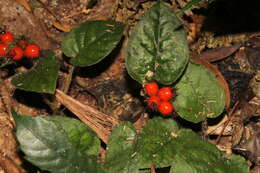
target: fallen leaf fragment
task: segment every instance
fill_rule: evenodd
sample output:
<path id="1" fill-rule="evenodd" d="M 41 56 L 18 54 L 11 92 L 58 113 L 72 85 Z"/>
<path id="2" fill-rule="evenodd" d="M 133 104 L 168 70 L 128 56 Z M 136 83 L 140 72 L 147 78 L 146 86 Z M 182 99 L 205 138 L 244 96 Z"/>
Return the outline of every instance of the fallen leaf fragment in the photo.
<path id="1" fill-rule="evenodd" d="M 28 11 L 31 12 L 32 10 L 29 4 L 28 0 L 16 0 L 17 2 L 18 3 L 22 6 Z"/>

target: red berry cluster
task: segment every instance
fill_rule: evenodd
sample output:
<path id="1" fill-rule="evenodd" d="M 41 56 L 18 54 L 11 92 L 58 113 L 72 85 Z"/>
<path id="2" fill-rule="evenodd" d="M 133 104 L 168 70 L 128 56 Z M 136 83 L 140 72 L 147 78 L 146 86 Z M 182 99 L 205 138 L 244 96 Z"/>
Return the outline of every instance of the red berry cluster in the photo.
<path id="1" fill-rule="evenodd" d="M 23 45 L 23 48 L 18 44 L 15 43 L 15 41 L 14 37 L 12 33 L 7 31 L 3 31 L 0 35 L 0 57 L 10 57 L 15 61 L 21 60 L 24 56 L 24 55 L 29 58 L 36 58 L 39 56 L 40 50 L 39 46 L 38 46 L 34 44 L 27 44 Z M 17 43 L 19 43 L 18 41 Z"/>
<path id="2" fill-rule="evenodd" d="M 159 89 L 159 87 L 157 83 L 155 82 L 150 82 L 145 85 L 145 91 L 149 97 L 147 101 L 148 106 L 153 110 L 158 110 L 161 114 L 166 115 L 167 115 L 171 114 L 174 108 L 173 107 L 171 103 L 169 102 L 175 95 L 170 87 L 163 87 Z"/>

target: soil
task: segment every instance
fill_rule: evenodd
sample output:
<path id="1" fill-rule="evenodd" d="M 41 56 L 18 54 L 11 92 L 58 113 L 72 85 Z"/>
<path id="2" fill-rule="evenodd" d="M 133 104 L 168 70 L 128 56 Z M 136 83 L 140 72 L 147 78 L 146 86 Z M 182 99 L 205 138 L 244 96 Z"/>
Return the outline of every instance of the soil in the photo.
<path id="1" fill-rule="evenodd" d="M 7 30 L 13 33 L 18 38 L 40 45 L 41 49 L 51 49 L 55 51 L 62 64 L 58 80 L 58 88 L 67 95 L 83 104 L 87 105 L 112 117 L 113 121 L 132 121 L 139 131 L 150 117 L 151 111 L 147 108 L 142 92 L 142 86 L 128 76 L 124 62 L 124 49 L 132 29 L 144 14 L 156 1 L 150 0 L 0 0 L 0 21 L 2 30 Z M 260 27 L 259 19 L 258 2 L 235 1 L 214 0 L 216 1 L 203 1 L 198 5 L 180 15 L 180 19 L 183 23 L 186 30 L 191 52 L 191 58 L 199 58 L 217 68 L 217 73 L 221 73 L 229 89 L 230 99 L 225 111 L 219 118 L 209 120 L 206 124 L 195 124 L 179 121 L 185 126 L 191 127 L 197 132 L 205 137 L 219 148 L 228 154 L 233 153 L 239 154 L 245 157 L 251 166 L 251 173 L 260 173 L 260 124 L 259 120 L 260 112 Z M 14 134 L 15 125 L 10 111 L 12 106 L 19 114 L 30 116 L 58 114 L 75 117 L 73 110 L 77 103 L 71 103 L 73 109 L 70 109 L 58 99 L 50 95 L 46 96 L 17 90 L 10 84 L 10 80 L 14 74 L 28 69 L 32 64 L 26 67 L 15 65 L 0 68 L 1 85 L 0 96 L 0 172 L 10 173 L 23 172 L 37 172 L 36 168 L 24 160 L 23 156 L 19 151 Z M 61 52 L 61 42 L 68 31 L 80 24 L 90 20 L 115 20 L 127 24 L 124 36 L 121 42 L 113 52 L 101 62 L 93 66 L 73 69 Z M 168 4 L 175 11 L 180 9 L 186 5 L 189 0 L 168 0 Z"/>

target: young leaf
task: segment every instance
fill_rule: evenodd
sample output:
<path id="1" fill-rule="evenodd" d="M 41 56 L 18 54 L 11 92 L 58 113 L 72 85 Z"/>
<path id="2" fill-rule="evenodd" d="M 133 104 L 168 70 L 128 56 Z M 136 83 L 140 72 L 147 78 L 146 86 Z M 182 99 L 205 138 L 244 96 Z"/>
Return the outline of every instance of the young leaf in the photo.
<path id="1" fill-rule="evenodd" d="M 66 56 L 71 57 L 70 62 L 74 65 L 83 67 L 93 65 L 99 62 L 109 54 L 113 50 L 120 40 L 123 34 L 124 26 L 122 23 L 113 21 L 89 21 L 79 25 L 79 26 L 75 28 L 67 35 L 62 43 L 62 50 Z"/>
<path id="2" fill-rule="evenodd" d="M 142 20 L 140 21 L 134 29 L 129 39 L 125 55 L 126 57 L 126 64 L 127 70 L 131 77 L 137 81 L 141 83 L 145 83 L 148 81 L 155 80 L 162 84 L 166 85 L 171 84 L 177 80 L 183 72 L 188 62 L 188 56 L 189 52 L 185 33 L 181 23 L 172 11 L 162 2 L 158 2 L 148 11 L 146 13 Z"/>
<path id="3" fill-rule="evenodd" d="M 53 52 L 49 50 L 50 51 L 46 51 L 44 57 L 40 57 L 36 65 L 31 69 L 23 73 L 21 73 L 17 75 L 12 78 L 12 84 L 17 88 L 22 90 L 35 92 L 42 93 L 48 93 L 52 94 L 55 92 L 56 86 L 56 82 L 58 77 L 58 73 L 60 65 L 57 58 L 55 57 Z"/>
<path id="4" fill-rule="evenodd" d="M 173 103 L 176 111 L 181 117 L 189 121 L 196 123 L 205 120 L 208 116 L 208 118 L 212 118 L 216 117 L 221 114 L 225 106 L 225 91 L 220 85 L 215 76 L 211 73 L 204 67 L 191 61 L 188 66 L 184 74 L 180 80 L 176 85 L 177 93 L 178 95 Z"/>
<path id="5" fill-rule="evenodd" d="M 97 164 L 96 159 L 90 156 L 87 156 L 82 147 L 76 148 L 76 142 L 70 137 L 73 132 L 70 127 L 69 135 L 62 125 L 57 125 L 57 117 L 53 122 L 50 117 L 30 117 L 17 115 L 14 111 L 12 113 L 17 125 L 16 130 L 16 135 L 21 149 L 24 153 L 26 159 L 40 168 L 51 172 L 60 173 L 69 172 L 82 173 L 103 172 Z M 85 129 L 82 135 L 87 135 Z M 69 121 L 69 120 L 65 118 L 65 121 Z M 62 121 L 64 119 L 58 118 Z M 70 121 L 76 121 L 75 119 Z"/>
<path id="6" fill-rule="evenodd" d="M 105 166 L 108 173 L 114 173 L 118 172 L 123 173 L 139 173 L 138 168 L 138 164 L 137 153 L 134 152 L 134 143 L 136 136 L 136 132 L 133 126 L 133 125 L 128 122 L 123 122 L 125 123 L 120 123 L 115 129 L 114 127 L 112 134 L 110 135 L 110 139 L 107 148 L 107 153 Z"/>

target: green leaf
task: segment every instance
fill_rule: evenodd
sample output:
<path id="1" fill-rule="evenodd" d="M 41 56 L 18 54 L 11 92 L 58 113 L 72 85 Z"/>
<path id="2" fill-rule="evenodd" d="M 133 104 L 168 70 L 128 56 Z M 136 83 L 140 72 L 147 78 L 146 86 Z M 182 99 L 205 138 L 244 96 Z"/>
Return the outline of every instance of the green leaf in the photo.
<path id="1" fill-rule="evenodd" d="M 208 117 L 209 118 L 213 118 L 219 116 L 222 112 L 225 106 L 225 92 L 214 75 L 210 72 L 203 66 L 195 63 L 194 62 L 190 62 L 184 74 L 176 86 L 177 92 L 177 97 L 173 102 L 176 112 L 183 118 L 189 121 L 196 123 L 204 120 Z"/>
<path id="2" fill-rule="evenodd" d="M 138 135 L 136 148 L 136 152 L 139 157 L 141 168 L 148 168 L 152 165 L 158 168 L 166 167 L 171 166 L 171 170 L 170 173 L 219 173 L 234 172 L 239 169 L 238 173 L 249 173 L 249 168 L 246 162 L 242 157 L 238 156 L 232 156 L 228 158 L 225 158 L 220 150 L 218 150 L 216 146 L 202 139 L 190 129 L 180 129 L 177 125 L 175 121 L 171 120 L 167 120 L 160 118 L 154 118 L 148 122 L 148 123 Z"/>
<path id="3" fill-rule="evenodd" d="M 47 52 L 46 50 L 44 57 L 40 57 L 38 61 L 35 66 L 31 69 L 25 72 L 21 73 L 17 75 L 12 78 L 12 84 L 17 88 L 22 90 L 35 92 L 42 93 L 48 93 L 52 94 L 55 92 L 56 86 L 56 82 L 58 77 L 58 73 L 60 66 L 58 59 L 55 57 L 53 52 L 49 50 Z"/>
<path id="4" fill-rule="evenodd" d="M 226 172 L 231 172 L 244 173 L 248 173 L 250 172 L 249 167 L 245 159 L 242 157 L 238 155 L 232 155 L 226 159 L 225 162 L 225 167 L 223 167 L 223 173 L 226 169 L 228 171 Z"/>
<path id="5" fill-rule="evenodd" d="M 75 28 L 67 35 L 62 43 L 62 50 L 67 57 L 72 57 L 70 61 L 73 65 L 79 66 L 83 67 L 93 65 L 99 62 L 109 54 L 116 46 L 120 40 L 123 34 L 124 24 L 119 22 L 111 21 L 89 21 L 79 25 L 79 26 Z"/>
<path id="6" fill-rule="evenodd" d="M 128 122 L 123 122 L 125 123 L 120 123 L 117 127 L 113 129 L 109 142 L 107 146 L 107 152 L 106 161 L 105 165 L 107 172 L 112 173 L 120 172 L 121 173 L 139 173 L 138 168 L 138 162 L 137 153 L 134 152 L 135 147 L 134 146 L 133 147 L 136 136 L 136 132 L 133 126 L 133 125 Z"/>
<path id="7" fill-rule="evenodd" d="M 165 167 L 170 166 L 173 161 L 173 157 L 177 152 L 176 148 L 174 146 L 175 136 L 174 136 L 179 129 L 175 121 L 171 120 L 166 121 L 160 118 L 155 118 L 151 120 L 150 120 L 146 126 L 143 129 L 139 135 L 138 133 L 138 139 L 137 143 L 136 152 L 140 154 L 140 163 L 142 166 L 142 168 L 146 168 L 151 166 L 152 164 L 156 167 Z"/>
<path id="8" fill-rule="evenodd" d="M 216 167 L 211 168 L 211 166 L 216 164 L 216 162 L 220 160 L 221 156 L 222 156 L 220 151 L 213 145 L 199 138 L 195 133 L 190 130 L 184 129 L 183 129 L 178 132 L 179 137 L 177 142 L 176 143 L 175 147 L 178 152 L 174 157 L 174 161 L 172 163 L 171 173 L 180 172 L 187 172 L 192 173 L 198 171 L 198 173 L 201 172 L 205 172 L 209 170 L 219 169 Z"/>
<path id="9" fill-rule="evenodd" d="M 100 147 L 100 141 L 95 132 L 90 129 L 89 127 L 77 120 L 70 118 L 58 116 L 49 116 L 44 118 L 55 123 L 56 125 L 61 127 L 65 131 L 68 136 L 70 143 L 76 148 L 84 155 L 91 155 L 98 156 Z"/>
<path id="10" fill-rule="evenodd" d="M 20 149 L 24 152 L 26 159 L 43 170 L 46 170 L 51 172 L 60 173 L 70 172 L 77 173 L 84 173 L 103 172 L 97 164 L 96 159 L 90 156 L 86 156 L 84 151 L 80 148 L 76 148 L 75 141 L 72 141 L 71 134 L 69 134 L 63 129 L 62 125 L 57 125 L 57 117 L 53 122 L 50 117 L 30 117 L 17 115 L 13 110 L 12 114 L 16 122 L 16 134 L 18 141 L 20 145 Z M 66 118 L 65 121 L 69 121 Z M 62 117 L 60 120 L 63 121 Z M 72 133 L 72 131 L 69 132 Z"/>
<path id="11" fill-rule="evenodd" d="M 120 172 L 124 172 L 128 173 L 132 172 L 137 173 L 146 172 L 152 166 L 159 168 L 171 166 L 171 173 L 199 173 L 203 172 L 208 173 L 218 173 L 235 172 L 234 170 L 239 169 L 240 173 L 248 173 L 249 168 L 245 160 L 238 156 L 227 158 L 223 156 L 222 152 L 218 150 L 216 146 L 202 139 L 192 131 L 188 129 L 180 129 L 175 121 L 170 119 L 166 120 L 161 118 L 154 118 L 147 123 L 147 124 L 140 133 L 136 133 L 133 126 L 128 123 L 119 124 L 117 128 L 113 129 L 108 146 L 108 151 L 105 165 L 109 173 Z"/>
<path id="12" fill-rule="evenodd" d="M 249 173 L 249 169 L 248 165 L 245 160 L 241 156 L 237 156 L 233 155 L 228 158 L 223 157 L 221 152 L 214 146 L 206 141 L 198 140 L 198 137 L 194 134 L 184 130 L 182 134 L 186 133 L 185 137 L 185 141 L 184 146 L 180 147 L 178 154 L 174 157 L 174 161 L 171 167 L 170 173 L 177 173 L 181 172 L 190 173 L 223 173 L 232 172 L 245 173 Z"/>
<path id="13" fill-rule="evenodd" d="M 188 57 L 189 53 L 188 48 L 185 32 L 180 22 L 173 12 L 162 2 L 158 2 L 148 11 L 146 13 L 142 20 L 140 21 L 134 29 L 129 39 L 126 51 L 126 64 L 127 70 L 131 77 L 137 81 L 141 83 L 145 83 L 148 81 L 155 80 L 162 84 L 166 85 L 171 84 L 177 80 L 183 72 L 188 62 Z"/>

